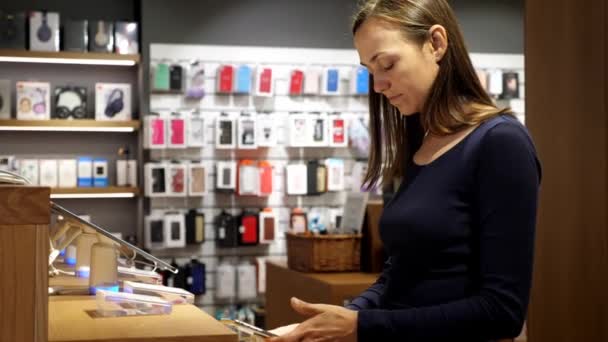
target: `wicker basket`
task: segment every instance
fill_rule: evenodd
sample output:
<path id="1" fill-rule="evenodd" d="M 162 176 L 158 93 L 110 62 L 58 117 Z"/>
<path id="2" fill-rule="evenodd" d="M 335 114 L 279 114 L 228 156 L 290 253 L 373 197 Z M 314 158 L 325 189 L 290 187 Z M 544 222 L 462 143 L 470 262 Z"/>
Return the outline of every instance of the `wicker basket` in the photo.
<path id="1" fill-rule="evenodd" d="M 360 259 L 361 235 L 304 235 L 287 232 L 286 235 L 287 245 L 288 267 L 291 269 L 304 272 L 324 272 L 347 271 L 360 271 Z"/>

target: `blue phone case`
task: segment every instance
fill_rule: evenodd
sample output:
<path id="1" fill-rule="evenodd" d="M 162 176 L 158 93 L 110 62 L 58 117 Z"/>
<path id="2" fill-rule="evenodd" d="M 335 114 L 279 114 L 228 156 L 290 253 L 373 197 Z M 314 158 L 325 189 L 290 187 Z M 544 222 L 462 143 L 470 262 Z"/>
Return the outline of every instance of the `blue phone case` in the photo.
<path id="1" fill-rule="evenodd" d="M 252 70 L 248 65 L 243 65 L 238 68 L 236 74 L 236 87 L 235 92 L 240 93 L 251 93 L 251 88 Z"/>
<path id="2" fill-rule="evenodd" d="M 368 94 L 369 92 L 369 73 L 367 69 L 363 67 L 358 67 L 358 69 L 356 73 L 356 94 L 362 94 L 360 95 Z"/>
<path id="3" fill-rule="evenodd" d="M 338 90 L 338 70 L 336 69 L 329 69 L 325 72 L 327 72 L 327 92 L 332 93 L 336 93 Z"/>

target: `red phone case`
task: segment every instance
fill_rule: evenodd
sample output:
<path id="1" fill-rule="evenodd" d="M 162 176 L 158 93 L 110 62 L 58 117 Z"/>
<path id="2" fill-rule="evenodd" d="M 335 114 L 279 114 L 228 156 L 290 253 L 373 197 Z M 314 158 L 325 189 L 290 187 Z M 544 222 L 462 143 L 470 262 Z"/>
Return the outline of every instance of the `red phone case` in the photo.
<path id="1" fill-rule="evenodd" d="M 291 75 L 290 86 L 290 94 L 293 95 L 301 95 L 303 90 L 303 83 L 304 73 L 300 70 L 294 70 Z"/>
<path id="2" fill-rule="evenodd" d="M 220 67 L 219 78 L 220 78 L 219 83 L 219 92 L 228 93 L 232 92 L 233 86 L 234 69 L 232 66 L 228 65 L 223 65 L 225 66 Z"/>
<path id="3" fill-rule="evenodd" d="M 272 69 L 266 68 L 264 68 L 261 73 L 260 76 L 259 92 L 262 93 L 270 93 L 271 91 L 272 73 Z"/>

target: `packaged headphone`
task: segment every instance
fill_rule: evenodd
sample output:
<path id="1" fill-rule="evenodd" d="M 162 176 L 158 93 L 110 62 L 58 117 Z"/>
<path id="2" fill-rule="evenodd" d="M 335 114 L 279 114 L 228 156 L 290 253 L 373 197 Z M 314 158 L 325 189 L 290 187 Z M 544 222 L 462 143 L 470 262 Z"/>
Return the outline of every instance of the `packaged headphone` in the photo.
<path id="1" fill-rule="evenodd" d="M 71 117 L 75 119 L 83 119 L 87 118 L 87 91 L 86 87 L 74 86 L 62 86 L 60 87 L 56 87 L 54 93 L 55 111 L 52 113 L 51 118 L 60 119 L 66 119 Z"/>
<path id="2" fill-rule="evenodd" d="M 17 119 L 30 120 L 48 120 L 50 117 L 50 84 L 45 82 L 17 82 Z"/>
<path id="3" fill-rule="evenodd" d="M 22 50 L 26 48 L 26 30 L 25 15 L 23 12 L 13 13 L 9 13 L 0 11 L 0 48 L 14 49 L 18 49 Z"/>
<path id="4" fill-rule="evenodd" d="M 114 35 L 115 41 L 115 49 L 117 53 L 122 54 L 137 54 L 139 50 L 138 39 L 138 24 L 135 22 L 116 22 Z"/>
<path id="5" fill-rule="evenodd" d="M 96 103 L 96 120 L 107 121 L 124 121 L 131 120 L 132 116 L 131 103 L 131 85 L 124 83 L 96 83 L 95 101 Z"/>
<path id="6" fill-rule="evenodd" d="M 75 20 L 69 19 L 62 22 L 63 27 L 62 32 L 62 50 L 67 51 L 71 51 L 86 52 L 88 49 L 88 20 Z"/>
<path id="7" fill-rule="evenodd" d="M 98 52 L 106 52 L 111 53 L 114 49 L 114 27 L 112 22 L 102 21 L 91 21 L 89 27 L 89 51 Z"/>
<path id="8" fill-rule="evenodd" d="M 11 119 L 11 80 L 0 80 L 0 119 Z"/>
<path id="9" fill-rule="evenodd" d="M 58 37 L 59 33 L 59 13 L 51 12 L 30 12 L 30 50 L 35 51 L 59 51 L 59 41 Z"/>
<path id="10" fill-rule="evenodd" d="M 266 208 L 259 214 L 260 234 L 260 243 L 266 244 L 274 242 L 276 237 L 278 236 L 277 232 L 278 224 L 278 219 L 274 212 L 273 212 L 272 208 Z"/>

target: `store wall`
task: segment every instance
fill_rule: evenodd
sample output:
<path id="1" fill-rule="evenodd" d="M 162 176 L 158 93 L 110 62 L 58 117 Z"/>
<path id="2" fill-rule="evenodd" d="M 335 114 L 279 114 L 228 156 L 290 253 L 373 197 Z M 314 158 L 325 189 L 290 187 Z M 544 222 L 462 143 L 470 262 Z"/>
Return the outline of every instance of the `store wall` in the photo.
<path id="1" fill-rule="evenodd" d="M 145 0 L 142 5 L 143 37 L 144 42 L 194 44 L 274 46 L 285 46 L 319 48 L 352 48 L 352 40 L 350 30 L 350 19 L 356 8 L 357 0 L 310 0 L 306 1 L 292 0 L 242 0 L 234 1 L 196 0 Z M 469 48 L 473 52 L 498 53 L 523 53 L 523 22 L 524 0 L 450 0 L 463 29 Z"/>
<path id="2" fill-rule="evenodd" d="M 0 155 L 14 155 L 18 158 L 30 158 L 49 159 L 72 158 L 79 156 L 91 156 L 109 159 L 109 182 L 115 185 L 115 168 L 114 161 L 119 147 L 127 146 L 131 151 L 136 151 L 138 143 L 136 134 L 114 134 L 110 140 L 108 133 L 36 132 L 1 132 L 0 137 Z M 95 82 L 128 82 L 134 85 L 134 95 L 137 91 L 137 70 L 118 67 L 94 66 L 29 64 L 15 64 L 1 63 L 0 68 L 0 78 L 16 81 L 21 80 L 36 80 L 50 82 L 52 86 L 71 84 L 88 86 L 90 97 Z M 0 10 L 13 11 L 47 10 L 59 12 L 61 20 L 67 18 L 97 20 L 139 20 L 139 1 L 114 0 L 92 1 L 64 0 L 20 0 L 0 2 Z M 134 233 L 137 225 L 136 215 L 137 209 L 137 199 L 85 199 L 77 200 L 56 200 L 61 205 L 79 214 L 89 214 L 95 222 L 112 231 L 130 234 Z M 89 101 L 88 110 L 93 111 L 94 101 Z"/>

